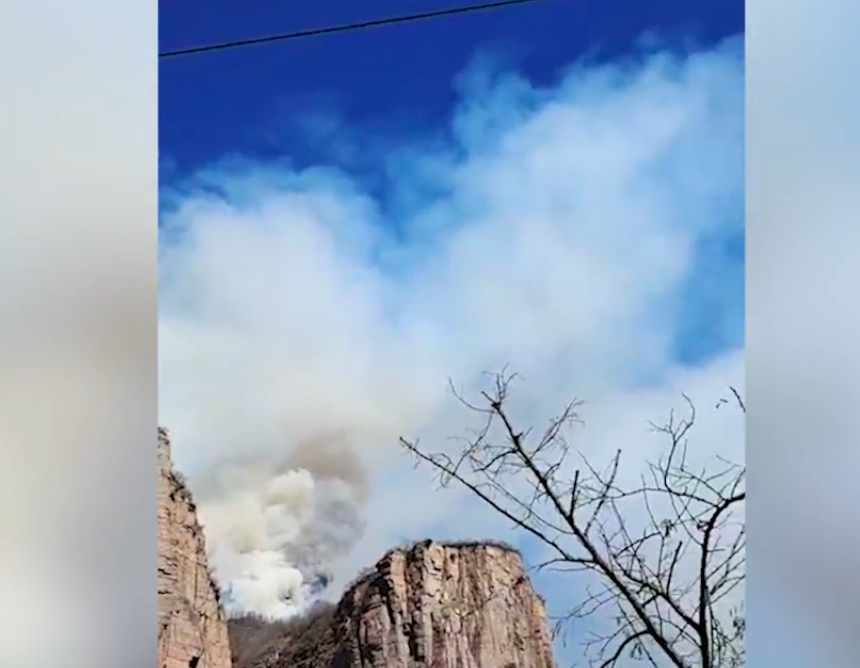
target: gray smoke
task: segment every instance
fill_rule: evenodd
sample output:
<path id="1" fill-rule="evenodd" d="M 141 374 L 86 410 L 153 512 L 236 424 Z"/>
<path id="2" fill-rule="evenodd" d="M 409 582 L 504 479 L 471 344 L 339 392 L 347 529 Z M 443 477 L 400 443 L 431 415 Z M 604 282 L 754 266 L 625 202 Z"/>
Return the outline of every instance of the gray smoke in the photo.
<path id="1" fill-rule="evenodd" d="M 197 498 L 213 562 L 231 608 L 282 617 L 296 613 L 389 547 L 394 536 L 470 519 L 449 495 L 431 497 L 432 485 L 416 486 L 407 462 L 396 457 L 398 435 L 425 436 L 427 445 L 464 432 L 463 410 L 447 411 L 447 378 L 468 385 L 505 363 L 528 379 L 528 422 L 543 421 L 574 395 L 592 400 L 666 375 L 681 317 L 677 300 L 700 270 L 694 253 L 701 242 L 741 228 L 743 209 L 743 65 L 739 40 L 709 51 L 686 55 L 656 54 L 634 64 L 574 67 L 557 86 L 540 90 L 518 76 L 463 81 L 464 98 L 452 121 L 450 147 L 419 141 L 383 159 L 387 200 L 379 201 L 365 182 L 332 168 L 299 170 L 288 164 L 235 160 L 208 166 L 174 194 L 160 231 L 159 316 L 159 416 L 174 435 L 176 458 Z"/>
<path id="2" fill-rule="evenodd" d="M 252 610 L 264 615 L 281 618 L 300 612 L 315 598 L 321 595 L 333 579 L 332 568 L 361 538 L 364 527 L 362 508 L 367 497 L 366 476 L 360 462 L 344 439 L 329 437 L 305 441 L 290 449 L 282 462 L 260 457 L 220 464 L 197 477 L 196 487 L 201 520 L 206 528 L 212 563 L 221 582 L 227 583 L 224 599 L 229 612 Z"/>

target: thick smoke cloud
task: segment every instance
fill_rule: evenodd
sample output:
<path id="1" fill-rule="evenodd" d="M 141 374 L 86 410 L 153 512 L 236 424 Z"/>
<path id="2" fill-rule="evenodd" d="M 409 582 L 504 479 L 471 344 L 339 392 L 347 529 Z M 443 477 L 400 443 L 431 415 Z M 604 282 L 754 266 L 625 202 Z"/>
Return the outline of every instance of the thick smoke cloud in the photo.
<path id="1" fill-rule="evenodd" d="M 285 450 L 290 454 L 279 465 L 272 459 L 260 458 L 220 462 L 200 475 L 197 484 L 201 520 L 212 539 L 212 562 L 221 580 L 226 583 L 225 604 L 233 612 L 253 611 L 272 617 L 285 617 L 306 606 L 327 587 L 333 576 L 327 567 L 349 550 L 361 536 L 364 522 L 361 511 L 368 494 L 366 475 L 361 461 L 346 442 L 332 436 L 305 441 Z"/>
<path id="2" fill-rule="evenodd" d="M 204 169 L 168 193 L 161 241 L 159 342 L 161 422 L 173 432 L 177 465 L 190 476 L 218 575 L 232 608 L 285 617 L 333 591 L 399 537 L 440 528 L 475 532 L 478 519 L 455 495 L 433 496 L 431 484 L 397 455 L 397 436 L 404 434 L 441 442 L 469 426 L 446 394 L 448 377 L 469 386 L 505 363 L 523 374 L 526 394 L 516 410 L 525 419 L 543 420 L 572 396 L 584 396 L 598 407 L 640 388 L 674 381 L 677 336 L 691 320 L 701 319 L 710 331 L 737 332 L 742 313 L 731 307 L 736 284 L 727 282 L 720 254 L 723 241 L 743 232 L 743 75 L 739 41 L 680 57 L 664 53 L 617 65 L 573 68 L 555 87 L 537 90 L 521 77 L 474 72 L 462 78 L 463 98 L 444 139 L 421 140 L 375 157 L 387 186 L 381 199 L 363 181 L 333 167 L 305 169 L 233 158 Z"/>

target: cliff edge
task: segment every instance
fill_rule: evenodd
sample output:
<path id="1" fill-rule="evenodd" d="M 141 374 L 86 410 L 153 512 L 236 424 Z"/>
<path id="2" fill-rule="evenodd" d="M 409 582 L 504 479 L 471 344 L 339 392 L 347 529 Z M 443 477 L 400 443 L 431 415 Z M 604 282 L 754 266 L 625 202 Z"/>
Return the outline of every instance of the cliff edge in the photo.
<path id="1" fill-rule="evenodd" d="M 157 483 L 158 505 L 158 668 L 231 668 L 231 659 L 227 623 L 220 601 L 219 591 L 208 567 L 203 533 L 192 497 L 181 476 L 173 469 L 170 454 L 170 444 L 167 432 L 159 427 L 158 440 L 158 476 Z"/>
<path id="2" fill-rule="evenodd" d="M 544 605 L 533 589 L 519 554 L 508 547 L 487 543 L 443 544 L 425 541 L 406 549 L 392 550 L 348 589 L 337 606 L 318 608 L 301 621 L 270 623 L 248 617 L 230 621 L 236 668 L 555 668 Z"/>

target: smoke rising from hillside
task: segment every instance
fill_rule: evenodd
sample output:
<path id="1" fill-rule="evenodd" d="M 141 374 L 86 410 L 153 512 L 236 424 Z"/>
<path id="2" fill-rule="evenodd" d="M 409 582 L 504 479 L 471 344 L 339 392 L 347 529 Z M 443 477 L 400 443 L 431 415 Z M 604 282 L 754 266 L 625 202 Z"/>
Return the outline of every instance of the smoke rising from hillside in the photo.
<path id="1" fill-rule="evenodd" d="M 284 617 L 302 609 L 328 586 L 333 591 L 353 574 L 357 560 L 384 549 L 395 536 L 470 519 L 464 507 L 451 514 L 396 452 L 399 434 L 441 439 L 463 432 L 463 413 L 447 403 L 447 378 L 469 385 L 504 364 L 524 374 L 528 395 L 519 411 L 542 421 L 574 394 L 596 401 L 644 383 L 658 382 L 674 368 L 673 345 L 684 324 L 702 314 L 690 310 L 689 294 L 700 295 L 711 332 L 733 332 L 739 315 L 726 304 L 737 296 L 720 272 L 721 241 L 743 231 L 743 68 L 738 41 L 717 48 L 683 57 L 655 54 L 637 66 L 574 67 L 556 87 L 539 91 L 520 77 L 473 71 L 462 78 L 463 100 L 453 120 L 449 144 L 422 142 L 376 157 L 386 175 L 386 198 L 380 202 L 362 182 L 335 168 L 298 170 L 285 163 L 258 163 L 235 159 L 211 166 L 171 194 L 161 242 L 159 343 L 161 422 L 172 430 L 176 459 L 196 494 L 216 572 L 233 609 Z"/>
<path id="2" fill-rule="evenodd" d="M 226 584 L 225 603 L 230 613 L 251 611 L 281 619 L 304 608 L 326 588 L 332 577 L 326 566 L 348 551 L 360 537 L 363 526 L 361 510 L 369 492 L 362 462 L 347 444 L 332 436 L 299 443 L 280 464 L 261 458 L 220 463 L 198 478 L 200 518 L 212 540 L 211 559 L 221 582 Z"/>

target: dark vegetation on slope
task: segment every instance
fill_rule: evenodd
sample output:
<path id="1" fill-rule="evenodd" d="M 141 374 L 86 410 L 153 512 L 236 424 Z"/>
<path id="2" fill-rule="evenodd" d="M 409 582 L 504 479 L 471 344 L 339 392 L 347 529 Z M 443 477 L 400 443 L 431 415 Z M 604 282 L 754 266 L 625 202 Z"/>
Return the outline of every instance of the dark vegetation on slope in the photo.
<path id="1" fill-rule="evenodd" d="M 515 553 L 521 556 L 520 550 L 507 542 L 495 539 L 474 539 L 470 540 L 441 541 L 437 544 L 450 548 L 460 548 L 465 549 L 483 547 L 494 547 L 506 551 Z"/>
<path id="2" fill-rule="evenodd" d="M 289 655 L 291 665 L 296 666 L 308 665 L 318 653 L 325 653 L 325 649 L 332 646 L 332 624 L 335 605 L 325 602 L 318 602 L 302 615 L 286 620 L 274 620 L 251 614 L 228 618 L 228 627 L 233 664 L 233 668 L 260 668 L 265 665 L 264 660 L 278 654 Z"/>

